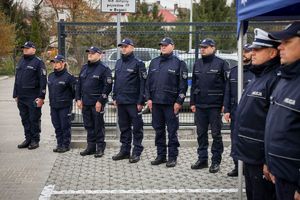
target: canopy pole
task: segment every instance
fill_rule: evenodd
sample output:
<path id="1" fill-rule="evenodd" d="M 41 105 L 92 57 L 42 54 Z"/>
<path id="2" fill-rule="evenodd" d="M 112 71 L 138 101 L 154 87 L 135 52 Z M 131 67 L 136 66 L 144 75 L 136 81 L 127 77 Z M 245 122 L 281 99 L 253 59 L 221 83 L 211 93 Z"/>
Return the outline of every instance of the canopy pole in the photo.
<path id="1" fill-rule="evenodd" d="M 238 41 L 238 103 L 240 100 L 242 95 L 243 89 L 243 41 L 244 43 L 243 39 L 244 25 L 243 21 L 241 21 Z M 241 200 L 242 200 L 243 196 L 243 163 L 240 159 L 238 162 L 238 199 Z"/>

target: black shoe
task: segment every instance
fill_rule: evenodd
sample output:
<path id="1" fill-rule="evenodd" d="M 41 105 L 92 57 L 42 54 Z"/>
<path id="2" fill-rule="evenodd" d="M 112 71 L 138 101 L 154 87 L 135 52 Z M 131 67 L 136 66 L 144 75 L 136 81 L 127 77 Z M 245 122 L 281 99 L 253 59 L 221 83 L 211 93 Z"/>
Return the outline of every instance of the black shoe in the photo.
<path id="1" fill-rule="evenodd" d="M 39 143 L 37 142 L 31 142 L 28 147 L 29 150 L 31 150 L 35 149 L 39 147 Z"/>
<path id="2" fill-rule="evenodd" d="M 177 160 L 175 159 L 169 159 L 166 164 L 166 167 L 170 168 L 171 167 L 175 167 L 177 163 Z"/>
<path id="3" fill-rule="evenodd" d="M 217 163 L 215 163 L 211 165 L 209 169 L 209 172 L 212 173 L 217 173 L 220 169 L 220 165 Z"/>
<path id="4" fill-rule="evenodd" d="M 131 163 L 136 163 L 140 160 L 140 156 L 135 155 L 131 155 L 133 156 L 130 156 L 129 161 Z"/>
<path id="5" fill-rule="evenodd" d="M 160 156 L 156 157 L 157 158 L 153 161 L 151 161 L 151 165 L 159 165 L 167 162 L 165 157 L 158 157 Z"/>
<path id="6" fill-rule="evenodd" d="M 79 155 L 83 156 L 95 154 L 95 150 L 88 148 L 83 151 L 79 153 L 81 154 Z"/>
<path id="7" fill-rule="evenodd" d="M 53 152 L 58 153 L 60 150 L 61 152 L 62 147 L 57 147 L 53 149 Z"/>
<path id="8" fill-rule="evenodd" d="M 120 152 L 112 157 L 112 159 L 116 161 L 119 160 L 128 159 L 130 157 L 130 153 L 125 153 L 120 151 Z"/>
<path id="9" fill-rule="evenodd" d="M 191 164 L 191 169 L 199 169 L 208 168 L 208 161 L 207 160 L 203 161 L 198 160 L 197 162 L 192 165 Z"/>
<path id="10" fill-rule="evenodd" d="M 26 140 L 25 140 L 20 144 L 16 146 L 21 149 L 22 148 L 26 148 L 30 145 L 30 141 Z"/>
<path id="11" fill-rule="evenodd" d="M 95 158 L 99 158 L 103 156 L 104 155 L 104 151 L 100 149 L 99 151 L 98 149 L 94 155 Z"/>
<path id="12" fill-rule="evenodd" d="M 70 150 L 69 146 L 68 148 L 64 147 L 62 148 L 58 148 L 57 151 L 59 153 L 64 153 Z"/>
<path id="13" fill-rule="evenodd" d="M 228 173 L 227 172 L 227 176 L 232 177 L 237 177 L 238 175 L 238 170 L 239 169 L 235 168 L 233 170 Z"/>

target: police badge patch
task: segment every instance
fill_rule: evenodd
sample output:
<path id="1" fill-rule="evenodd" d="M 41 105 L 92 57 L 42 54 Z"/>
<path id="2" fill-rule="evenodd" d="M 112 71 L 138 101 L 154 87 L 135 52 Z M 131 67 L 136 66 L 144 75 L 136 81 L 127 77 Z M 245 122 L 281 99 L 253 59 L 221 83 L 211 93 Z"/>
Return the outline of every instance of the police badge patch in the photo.
<path id="1" fill-rule="evenodd" d="M 188 73 L 187 72 L 183 72 L 182 77 L 183 79 L 187 79 L 188 77 Z"/>
<path id="2" fill-rule="evenodd" d="M 147 72 L 142 72 L 142 76 L 144 80 L 145 79 L 147 78 Z"/>
<path id="3" fill-rule="evenodd" d="M 112 84 L 112 77 L 107 77 L 107 82 L 108 84 Z"/>
<path id="4" fill-rule="evenodd" d="M 179 97 L 182 99 L 185 98 L 185 95 L 181 93 L 180 95 L 179 93 Z"/>

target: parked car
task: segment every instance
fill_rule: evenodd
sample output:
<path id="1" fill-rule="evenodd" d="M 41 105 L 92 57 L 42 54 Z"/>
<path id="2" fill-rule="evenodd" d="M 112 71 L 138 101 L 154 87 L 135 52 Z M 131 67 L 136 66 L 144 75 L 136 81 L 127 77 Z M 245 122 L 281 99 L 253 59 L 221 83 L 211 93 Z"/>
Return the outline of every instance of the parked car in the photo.
<path id="1" fill-rule="evenodd" d="M 134 55 L 145 63 L 146 67 L 148 67 L 152 59 L 160 55 L 160 51 L 158 49 L 150 48 L 135 48 L 134 53 Z M 115 65 L 117 60 L 117 56 L 118 52 L 117 53 L 117 48 L 113 48 L 113 49 L 104 50 L 105 53 L 102 59 L 102 61 L 106 64 L 114 71 Z"/>
<path id="2" fill-rule="evenodd" d="M 192 81 L 192 77 L 193 67 L 195 60 L 195 54 L 181 54 L 180 53 L 179 58 L 186 62 L 188 70 L 188 90 L 186 94 L 186 97 L 183 106 L 183 111 L 188 111 L 190 106 L 190 93 Z M 217 54 L 215 55 L 225 60 L 228 64 L 230 69 L 237 65 L 238 63 L 238 58 L 237 54 L 228 54 L 220 53 L 222 54 Z M 199 58 L 201 58 L 201 55 L 199 55 Z"/>

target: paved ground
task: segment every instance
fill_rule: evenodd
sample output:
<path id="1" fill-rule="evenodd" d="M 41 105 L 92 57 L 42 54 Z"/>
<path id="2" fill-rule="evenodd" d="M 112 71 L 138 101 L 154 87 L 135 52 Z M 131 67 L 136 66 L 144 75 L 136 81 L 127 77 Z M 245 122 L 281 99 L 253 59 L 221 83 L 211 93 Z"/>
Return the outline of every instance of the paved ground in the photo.
<path id="1" fill-rule="evenodd" d="M 2 80 L 0 77 L 0 89 L 1 93 L 0 100 L 0 131 L 1 135 L 0 146 L 0 200 L 14 199 L 30 200 L 39 199 L 43 200 L 56 199 L 152 199 L 237 199 L 236 187 L 237 183 L 237 178 L 228 178 L 226 175 L 232 165 L 229 155 L 229 147 L 226 146 L 220 172 L 216 174 L 210 174 L 207 169 L 196 171 L 190 169 L 190 165 L 196 160 L 196 148 L 185 146 L 181 148 L 177 167 L 170 169 L 165 167 L 165 165 L 155 166 L 151 166 L 150 162 L 155 156 L 155 148 L 146 146 L 140 162 L 136 164 L 131 164 L 126 160 L 116 162 L 111 160 L 111 156 L 119 150 L 115 147 L 107 148 L 103 158 L 96 159 L 92 156 L 80 157 L 79 152 L 83 149 L 74 149 L 64 154 L 56 154 L 51 151 L 55 144 L 54 131 L 50 122 L 49 107 L 47 102 L 43 109 L 42 124 L 41 147 L 36 150 L 20 150 L 16 148 L 16 145 L 23 140 L 23 132 L 16 104 L 11 98 L 12 92 L 13 78 Z"/>

